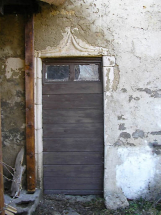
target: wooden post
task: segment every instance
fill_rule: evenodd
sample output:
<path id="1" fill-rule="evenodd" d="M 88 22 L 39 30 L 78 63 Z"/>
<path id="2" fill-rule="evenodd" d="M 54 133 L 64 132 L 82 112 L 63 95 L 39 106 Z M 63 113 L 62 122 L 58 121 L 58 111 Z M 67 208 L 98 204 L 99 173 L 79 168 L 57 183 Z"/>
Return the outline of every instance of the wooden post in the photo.
<path id="1" fill-rule="evenodd" d="M 34 32 L 34 26 L 33 15 L 27 15 L 27 18 L 25 28 L 25 81 L 26 101 L 26 152 L 27 172 L 27 191 L 31 193 L 35 191 L 35 143 L 35 139 L 34 118 Z"/>
<path id="2" fill-rule="evenodd" d="M 4 191 L 3 176 L 3 171 L 2 156 L 2 146 L 1 131 L 1 96 L 0 98 L 0 214 L 3 215 L 5 214 L 4 209 Z"/>

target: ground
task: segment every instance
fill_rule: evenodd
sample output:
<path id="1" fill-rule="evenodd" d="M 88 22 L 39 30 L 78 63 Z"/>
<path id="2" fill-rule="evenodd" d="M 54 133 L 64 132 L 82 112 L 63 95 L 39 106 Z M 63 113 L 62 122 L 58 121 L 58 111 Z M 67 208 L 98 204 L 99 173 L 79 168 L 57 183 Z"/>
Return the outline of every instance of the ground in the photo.
<path id="1" fill-rule="evenodd" d="M 96 196 L 84 196 L 52 195 L 44 195 L 44 196 L 33 215 L 161 215 L 161 210 L 160 203 L 154 202 L 148 202 L 144 200 L 140 199 L 136 201 L 129 201 L 129 207 L 124 209 L 119 209 L 115 211 L 107 210 L 105 207 L 103 198 Z"/>

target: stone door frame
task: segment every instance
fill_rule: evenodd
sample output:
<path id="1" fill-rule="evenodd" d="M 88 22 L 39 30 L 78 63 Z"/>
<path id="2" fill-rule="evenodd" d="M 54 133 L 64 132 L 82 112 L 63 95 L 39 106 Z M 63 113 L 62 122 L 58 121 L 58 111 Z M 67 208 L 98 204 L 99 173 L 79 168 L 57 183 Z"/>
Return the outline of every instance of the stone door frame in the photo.
<path id="1" fill-rule="evenodd" d="M 35 51 L 35 58 L 34 87 L 34 91 L 35 95 L 34 96 L 35 118 L 35 151 L 36 167 L 35 165 L 36 171 L 36 179 L 37 187 L 43 189 L 43 134 L 42 111 L 42 58 L 51 58 L 74 57 L 102 57 L 103 67 L 103 94 L 104 102 L 103 100 L 104 106 L 104 196 L 106 191 L 105 188 L 105 184 L 108 183 L 107 178 L 106 162 L 106 158 L 108 142 L 108 138 L 106 134 L 106 127 L 107 127 L 105 123 L 108 111 L 105 107 L 107 95 L 110 93 L 114 75 L 115 57 L 109 55 L 108 49 L 100 47 L 94 47 L 78 39 L 74 35 L 74 31 L 78 29 L 73 29 L 73 31 L 68 27 L 65 34 L 63 34 L 64 38 L 57 47 L 48 47 L 44 50 L 40 51 Z"/>

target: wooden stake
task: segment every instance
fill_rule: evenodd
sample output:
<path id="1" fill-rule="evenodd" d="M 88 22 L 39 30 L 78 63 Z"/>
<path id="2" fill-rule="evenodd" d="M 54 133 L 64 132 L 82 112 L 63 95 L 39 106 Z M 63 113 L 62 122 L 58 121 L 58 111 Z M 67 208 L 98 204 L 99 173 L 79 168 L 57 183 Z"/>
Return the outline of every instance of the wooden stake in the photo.
<path id="1" fill-rule="evenodd" d="M 4 209 L 4 191 L 3 176 L 3 172 L 2 157 L 2 146 L 1 131 L 1 96 L 0 98 L 0 214 L 3 215 L 5 214 Z"/>
<path id="2" fill-rule="evenodd" d="M 25 27 L 25 80 L 26 100 L 26 152 L 27 172 L 27 188 L 28 192 L 33 193 L 35 190 L 35 136 L 34 131 L 35 133 L 34 124 L 34 32 L 34 26 L 33 15 L 27 15 L 27 19 Z"/>

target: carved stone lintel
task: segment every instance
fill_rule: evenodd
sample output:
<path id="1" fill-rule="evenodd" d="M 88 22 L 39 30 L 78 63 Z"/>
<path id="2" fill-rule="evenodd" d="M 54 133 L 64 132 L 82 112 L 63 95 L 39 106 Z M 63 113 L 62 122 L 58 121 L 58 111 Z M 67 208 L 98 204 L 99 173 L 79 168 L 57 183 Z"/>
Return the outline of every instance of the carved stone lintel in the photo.
<path id="1" fill-rule="evenodd" d="M 99 56 L 108 55 L 108 49 L 100 47 L 96 47 L 92 46 L 77 38 L 73 34 L 70 28 L 66 28 L 66 32 L 63 39 L 57 47 L 48 47 L 44 50 L 40 51 L 35 51 L 35 57 L 43 58 L 52 57 L 61 57 L 72 56 L 76 57 L 76 56 L 80 57 L 83 56 Z M 73 29 L 76 30 L 78 29 Z"/>

